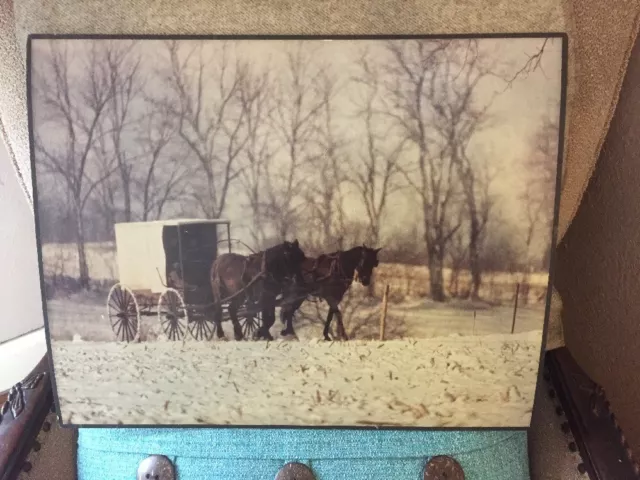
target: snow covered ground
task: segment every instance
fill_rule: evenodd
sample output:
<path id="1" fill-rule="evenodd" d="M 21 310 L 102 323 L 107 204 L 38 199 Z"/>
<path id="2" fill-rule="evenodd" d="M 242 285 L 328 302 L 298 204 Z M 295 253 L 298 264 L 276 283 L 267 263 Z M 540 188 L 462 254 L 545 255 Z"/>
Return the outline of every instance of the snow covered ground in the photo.
<path id="1" fill-rule="evenodd" d="M 356 341 L 328 343 L 317 341 L 322 335 L 322 323 L 295 324 L 300 342 L 279 339 L 280 321 L 271 330 L 275 342 L 167 342 L 158 337 L 159 320 L 155 314 L 141 317 L 141 344 L 117 344 L 106 315 L 107 292 L 97 291 L 66 295 L 61 292 L 47 302 L 47 317 L 52 340 L 56 382 L 64 421 L 76 424 L 189 424 L 282 425 L 391 425 L 433 427 L 528 427 L 538 370 L 544 315 L 544 302 L 517 308 L 515 334 L 511 335 L 514 305 L 493 306 L 480 302 L 449 301 L 441 305 L 424 298 L 405 297 L 403 301 L 389 303 L 386 342 L 364 341 L 378 336 L 379 300 L 359 305 L 357 298 L 365 288 L 354 284 L 355 299 L 351 307 L 342 304 L 347 330 L 354 333 Z M 89 253 L 92 277 L 110 285 L 117 276 L 111 244 L 93 245 Z M 47 270 L 73 276 L 74 252 L 65 246 L 46 245 Z M 223 327 L 232 339 L 229 321 Z M 307 314 L 316 306 L 305 302 Z"/>
<path id="2" fill-rule="evenodd" d="M 379 342 L 322 342 L 317 340 L 260 342 L 153 342 L 134 344 L 121 344 L 113 342 L 54 341 L 53 348 L 57 387 L 64 422 L 79 424 L 193 424 L 278 425 L 335 425 L 348 426 L 391 425 L 433 427 L 525 427 L 529 425 L 538 370 L 541 331 L 475 336 L 452 335 L 440 337 Z"/>

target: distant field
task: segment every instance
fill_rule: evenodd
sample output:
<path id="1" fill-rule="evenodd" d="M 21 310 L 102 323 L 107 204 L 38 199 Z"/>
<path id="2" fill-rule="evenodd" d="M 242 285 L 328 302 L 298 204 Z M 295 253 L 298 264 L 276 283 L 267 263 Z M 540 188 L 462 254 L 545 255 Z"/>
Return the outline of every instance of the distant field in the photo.
<path id="1" fill-rule="evenodd" d="M 513 321 L 513 308 L 509 306 L 490 306 L 452 301 L 441 305 L 426 299 L 418 299 L 389 305 L 388 310 L 388 338 L 432 338 L 454 334 L 466 336 L 510 333 Z M 67 298 L 52 298 L 47 304 L 49 325 L 52 337 L 57 340 L 70 340 L 77 336 L 89 341 L 114 341 L 115 337 L 107 317 L 106 295 L 101 292 L 90 292 L 71 295 Z M 375 300 L 370 304 L 357 309 L 343 309 L 347 331 L 353 331 L 356 324 L 363 327 L 353 334 L 358 339 L 377 338 L 379 332 L 380 300 Z M 544 323 L 544 305 L 530 305 L 517 309 L 515 332 L 541 331 Z M 315 339 L 322 337 L 322 323 L 296 322 L 296 331 L 300 339 Z M 156 339 L 159 333 L 159 318 L 155 314 L 141 318 L 141 334 L 143 339 Z M 278 339 L 281 328 L 281 324 L 278 319 L 270 332 Z M 302 310 L 308 313 L 312 312 L 316 305 L 306 303 Z M 233 338 L 230 322 L 223 324 L 229 338 Z M 319 319 L 326 316 L 326 306 L 322 305 Z M 364 287 L 355 287 L 358 292 Z"/>

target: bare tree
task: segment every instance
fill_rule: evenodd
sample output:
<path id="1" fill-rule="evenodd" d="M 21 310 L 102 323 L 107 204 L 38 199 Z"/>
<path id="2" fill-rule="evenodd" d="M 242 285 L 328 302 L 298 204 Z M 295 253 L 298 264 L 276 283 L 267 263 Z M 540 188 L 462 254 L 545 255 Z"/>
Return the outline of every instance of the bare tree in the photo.
<path id="1" fill-rule="evenodd" d="M 462 271 L 468 267 L 469 251 L 469 240 L 467 232 L 461 228 L 453 236 L 447 249 L 447 255 L 451 271 L 448 289 L 451 296 L 455 297 L 464 296 L 465 292 L 461 291 L 460 284 L 460 275 Z M 463 203 L 460 207 L 460 214 L 463 218 L 467 216 Z"/>
<path id="2" fill-rule="evenodd" d="M 275 161 L 266 165 L 265 188 L 267 202 L 265 213 L 274 226 L 278 240 L 285 240 L 295 229 L 303 212 L 308 205 L 304 200 L 304 190 L 309 184 L 306 177 L 304 168 L 309 159 L 309 150 L 324 103 L 317 84 L 322 69 L 304 49 L 301 42 L 287 54 L 287 68 L 281 82 L 276 87 L 274 91 L 276 107 L 272 116 L 272 124 L 279 137 L 281 147 Z"/>
<path id="3" fill-rule="evenodd" d="M 380 132 L 378 125 L 385 125 L 383 114 L 376 110 L 378 104 L 380 100 L 380 74 L 376 65 L 370 59 L 366 50 L 359 60 L 360 75 L 354 78 L 357 85 L 361 86 L 364 93 L 364 97 L 358 106 L 357 116 L 363 121 L 365 129 L 365 142 L 364 151 L 356 157 L 354 166 L 351 171 L 350 180 L 355 186 L 365 207 L 369 224 L 369 237 L 368 241 L 371 245 L 378 246 L 380 242 L 381 224 L 389 196 L 399 189 L 399 185 L 395 181 L 400 174 L 399 162 L 405 148 L 406 138 L 401 136 L 388 139 L 388 132 Z"/>
<path id="4" fill-rule="evenodd" d="M 322 72 L 317 79 L 319 100 L 322 104 L 314 134 L 307 149 L 316 153 L 309 152 L 306 163 L 308 174 L 311 180 L 305 188 L 311 220 L 309 227 L 314 238 L 311 239 L 311 250 L 324 251 L 345 248 L 347 222 L 344 209 L 344 196 L 343 187 L 347 177 L 346 169 L 347 157 L 344 150 L 348 143 L 336 125 L 336 98 L 338 93 L 343 90 L 344 85 L 339 85 L 334 77 Z"/>
<path id="5" fill-rule="evenodd" d="M 170 93 L 162 102 L 172 114 L 177 124 L 177 133 L 197 160 L 199 170 L 204 178 L 204 186 L 195 185 L 193 196 L 206 218 L 218 218 L 224 212 L 230 187 L 241 172 L 239 160 L 248 138 L 243 127 L 246 113 L 239 103 L 239 89 L 243 78 L 247 75 L 248 65 L 236 57 L 234 61 L 230 60 L 229 43 L 223 43 L 214 60 L 206 59 L 202 42 L 198 42 L 189 52 L 183 52 L 178 41 L 169 41 L 167 45 L 170 68 L 164 79 Z M 212 81 L 214 86 L 204 90 L 205 80 Z"/>
<path id="6" fill-rule="evenodd" d="M 524 162 L 525 171 L 527 175 L 521 199 L 524 205 L 525 215 L 525 228 L 524 241 L 527 264 L 523 282 L 527 281 L 529 270 L 543 268 L 543 263 L 547 258 L 551 243 L 551 232 L 554 215 L 554 196 L 557 174 L 557 158 L 559 135 L 557 120 L 550 115 L 542 119 L 541 124 L 532 141 L 531 155 Z M 543 252 L 538 252 L 533 251 L 536 238 L 541 235 L 544 240 Z M 534 258 L 539 253 L 541 258 Z"/>
<path id="7" fill-rule="evenodd" d="M 99 47 L 94 42 L 82 55 L 83 65 L 73 62 L 70 55 L 78 56 L 77 50 L 70 54 L 67 43 L 53 41 L 49 46 L 49 51 L 34 78 L 35 95 L 44 110 L 41 122 L 37 122 L 35 132 L 35 151 L 43 168 L 59 178 L 66 184 L 75 221 L 75 239 L 78 255 L 80 284 L 84 288 L 88 287 L 90 280 L 85 247 L 84 211 L 88 200 L 96 188 L 116 171 L 112 165 L 99 173 L 91 166 L 92 152 L 99 134 L 98 128 L 113 93 L 104 70 L 105 60 Z M 65 133 L 63 142 L 51 136 L 43 137 L 50 124 Z"/>
<path id="8" fill-rule="evenodd" d="M 182 197 L 179 187 L 185 184 L 189 172 L 184 162 L 169 150 L 176 135 L 176 129 L 171 120 L 171 113 L 163 104 L 147 102 L 147 112 L 143 117 L 138 138 L 138 143 L 141 147 L 139 166 L 140 174 L 136 176 L 134 181 L 140 196 L 141 216 L 142 221 L 161 218 L 166 205 Z"/>
<path id="9" fill-rule="evenodd" d="M 273 111 L 272 85 L 269 73 L 266 71 L 259 74 L 247 74 L 239 84 L 239 99 L 244 113 L 246 133 L 248 138 L 246 145 L 242 152 L 244 159 L 244 167 L 241 171 L 240 181 L 248 198 L 248 208 L 251 213 L 251 221 L 249 230 L 255 247 L 259 249 L 266 247 L 266 235 L 263 212 L 264 208 L 263 190 L 264 186 L 264 177 L 268 163 L 272 161 L 274 153 L 272 142 L 273 133 L 269 126 L 269 119 Z"/>
<path id="10" fill-rule="evenodd" d="M 480 258 L 483 238 L 493 203 L 490 188 L 496 172 L 490 170 L 490 163 L 478 155 L 478 148 L 469 148 L 474 138 L 490 121 L 488 110 L 492 103 L 492 98 L 479 102 L 477 91 L 481 81 L 494 73 L 497 61 L 489 61 L 481 51 L 477 39 L 451 42 L 442 56 L 437 68 L 439 80 L 430 87 L 428 96 L 434 106 L 433 126 L 445 143 L 447 155 L 456 169 L 461 187 L 468 217 L 468 252 L 472 281 L 470 293 L 472 299 L 478 299 L 482 272 Z"/>
<path id="11" fill-rule="evenodd" d="M 386 46 L 388 58 L 383 67 L 386 77 L 383 84 L 385 104 L 383 110 L 403 137 L 407 138 L 414 146 L 414 154 L 409 166 L 402 166 L 402 173 L 418 197 L 421 208 L 424 240 L 427 252 L 431 295 L 434 300 L 440 302 L 445 300 L 443 273 L 446 247 L 452 237 L 460 227 L 460 223 L 451 218 L 450 212 L 456 193 L 455 163 L 451 159 L 447 139 L 440 138 L 431 125 L 435 107 L 433 101 L 438 80 L 438 67 L 452 41 L 446 41 L 406 40 L 408 41 L 389 41 Z"/>
<path id="12" fill-rule="evenodd" d="M 493 222 L 495 222 L 488 231 L 482 255 L 483 270 L 486 272 L 503 272 L 514 273 L 522 269 L 522 254 L 517 236 L 517 228 L 502 218 L 493 217 Z"/>
<path id="13" fill-rule="evenodd" d="M 136 51 L 136 42 L 115 41 L 97 42 L 102 51 L 111 92 L 101 129 L 105 130 L 110 144 L 108 149 L 105 153 L 115 157 L 123 200 L 123 211 L 124 221 L 129 222 L 133 219 L 132 214 L 132 192 L 134 163 L 136 159 L 136 154 L 129 145 L 128 136 L 137 119 L 134 115 L 135 103 L 140 97 L 145 83 L 140 71 L 141 57 Z"/>

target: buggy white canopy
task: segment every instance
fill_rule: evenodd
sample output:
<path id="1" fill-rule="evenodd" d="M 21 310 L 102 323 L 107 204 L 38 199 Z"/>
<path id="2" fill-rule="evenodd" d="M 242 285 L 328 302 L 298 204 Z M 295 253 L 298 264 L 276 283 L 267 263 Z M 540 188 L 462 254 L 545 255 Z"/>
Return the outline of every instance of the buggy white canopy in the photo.
<path id="1" fill-rule="evenodd" d="M 213 303 L 209 277 L 211 267 L 220 249 L 231 251 L 230 238 L 230 221 L 222 219 L 174 219 L 157 221 L 118 223 L 115 227 L 117 261 L 119 282 L 112 286 L 107 299 L 107 313 L 117 340 L 126 342 L 140 340 L 140 316 L 157 316 L 164 334 L 171 340 L 184 339 L 187 331 L 197 340 L 211 339 L 215 330 L 212 320 L 206 316 L 206 310 Z M 218 247 L 226 241 L 228 247 Z"/>
<path id="2" fill-rule="evenodd" d="M 176 219 L 155 221 L 119 223 L 115 225 L 115 235 L 117 256 L 118 276 L 120 283 L 132 290 L 150 291 L 154 293 L 162 293 L 168 284 L 166 276 L 167 266 L 167 258 L 163 241 L 163 230 L 165 226 L 186 227 L 190 225 L 213 224 L 226 226 L 226 241 L 230 246 L 230 221 L 223 219 Z"/>

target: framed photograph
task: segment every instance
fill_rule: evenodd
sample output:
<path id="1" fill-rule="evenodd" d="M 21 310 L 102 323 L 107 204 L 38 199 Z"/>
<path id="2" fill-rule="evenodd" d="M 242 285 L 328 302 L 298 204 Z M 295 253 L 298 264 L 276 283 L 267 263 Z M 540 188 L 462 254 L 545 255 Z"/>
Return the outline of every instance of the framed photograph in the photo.
<path id="1" fill-rule="evenodd" d="M 28 52 L 29 114 L 43 302 L 57 407 L 63 425 L 144 425 L 368 427 L 529 427 L 550 300 L 563 139 L 567 41 L 564 34 L 491 35 L 388 37 L 260 37 L 30 36 Z"/>

